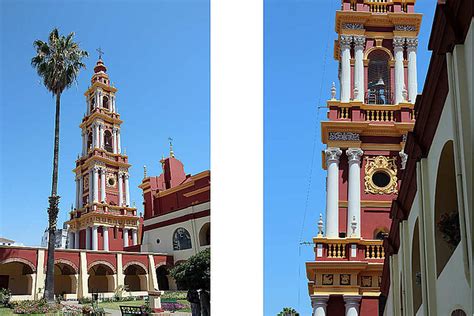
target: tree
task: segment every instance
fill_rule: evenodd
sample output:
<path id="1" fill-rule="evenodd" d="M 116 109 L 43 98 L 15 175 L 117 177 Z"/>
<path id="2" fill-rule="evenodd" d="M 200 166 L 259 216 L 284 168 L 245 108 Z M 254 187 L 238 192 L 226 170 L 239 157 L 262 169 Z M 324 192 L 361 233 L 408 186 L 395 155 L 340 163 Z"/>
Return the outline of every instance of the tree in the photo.
<path id="1" fill-rule="evenodd" d="M 193 289 L 197 290 L 199 289 L 210 290 L 210 250 L 209 248 L 202 251 L 191 257 L 183 263 L 176 266 L 170 271 L 170 275 L 176 280 L 177 284 L 180 288 Z"/>
<path id="2" fill-rule="evenodd" d="M 276 316 L 299 316 L 299 313 L 295 310 L 292 308 L 286 307 Z"/>
<path id="3" fill-rule="evenodd" d="M 48 210 L 48 251 L 46 271 L 46 277 L 44 297 L 48 302 L 54 302 L 54 257 L 55 237 L 57 218 L 59 210 L 59 201 L 60 197 L 57 193 L 58 169 L 59 141 L 60 113 L 60 102 L 61 94 L 75 82 L 81 68 L 85 68 L 85 64 L 81 60 L 88 55 L 87 51 L 81 50 L 78 44 L 73 41 L 74 37 L 73 32 L 66 36 L 60 35 L 58 29 L 54 28 L 49 35 L 48 42 L 44 42 L 40 40 L 34 41 L 33 45 L 36 51 L 36 56 L 32 57 L 31 64 L 41 78 L 46 89 L 56 97 L 55 120 L 54 145 L 52 181 L 52 187 Z"/>

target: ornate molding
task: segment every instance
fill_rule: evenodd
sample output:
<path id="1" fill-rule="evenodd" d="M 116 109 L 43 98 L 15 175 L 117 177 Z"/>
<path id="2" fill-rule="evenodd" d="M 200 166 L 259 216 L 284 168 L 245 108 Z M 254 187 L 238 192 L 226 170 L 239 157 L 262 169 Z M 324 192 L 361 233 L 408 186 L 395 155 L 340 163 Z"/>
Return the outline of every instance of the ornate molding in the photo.
<path id="1" fill-rule="evenodd" d="M 360 163 L 362 155 L 363 155 L 363 150 L 362 150 L 359 148 L 350 148 L 346 150 L 346 154 L 350 163 L 353 162 Z"/>
<path id="2" fill-rule="evenodd" d="M 418 45 L 418 39 L 416 38 L 407 38 L 406 40 L 407 50 L 416 50 Z"/>
<path id="3" fill-rule="evenodd" d="M 360 134 L 351 132 L 329 132 L 329 136 L 328 139 L 334 141 L 360 141 Z"/>
<path id="4" fill-rule="evenodd" d="M 339 158 L 342 153 L 342 152 L 340 148 L 327 148 L 325 151 L 326 159 L 326 163 L 329 164 L 329 162 L 339 162 Z"/>
<path id="5" fill-rule="evenodd" d="M 364 30 L 364 25 L 361 23 L 342 23 L 342 27 L 343 29 L 358 30 Z"/>
<path id="6" fill-rule="evenodd" d="M 340 37 L 340 44 L 341 50 L 345 49 L 350 48 L 350 46 L 352 42 L 352 36 L 342 35 Z"/>
<path id="7" fill-rule="evenodd" d="M 376 194 L 394 194 L 398 193 L 397 186 L 397 176 L 396 158 L 390 158 L 383 156 L 379 156 L 375 157 L 366 157 L 365 174 L 365 193 Z M 378 172 L 383 172 L 389 176 L 389 181 L 387 185 L 383 187 L 377 186 L 373 181 L 373 176 Z"/>
<path id="8" fill-rule="evenodd" d="M 394 37 L 393 40 L 393 45 L 395 49 L 399 49 L 404 47 L 403 46 L 405 43 L 405 38 L 401 37 Z"/>
<path id="9" fill-rule="evenodd" d="M 361 48 L 363 49 L 365 45 L 366 41 L 366 37 L 364 36 L 355 36 L 353 37 L 355 48 Z"/>
<path id="10" fill-rule="evenodd" d="M 416 31 L 417 29 L 415 25 L 395 25 L 395 26 L 394 30 L 397 31 Z"/>

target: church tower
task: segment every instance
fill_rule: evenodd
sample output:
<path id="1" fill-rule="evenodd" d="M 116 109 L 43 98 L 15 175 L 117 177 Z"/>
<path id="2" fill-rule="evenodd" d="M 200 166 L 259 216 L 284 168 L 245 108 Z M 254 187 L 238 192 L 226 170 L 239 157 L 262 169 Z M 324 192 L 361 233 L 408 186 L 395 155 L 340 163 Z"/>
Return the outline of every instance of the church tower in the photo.
<path id="1" fill-rule="evenodd" d="M 76 166 L 74 170 L 76 183 L 76 197 L 75 208 L 70 212 L 69 228 L 69 247 L 77 249 L 106 250 L 122 250 L 127 247 L 138 244 L 138 235 L 139 219 L 136 208 L 130 206 L 129 181 L 129 170 L 130 166 L 127 155 L 121 150 L 121 126 L 122 122 L 116 106 L 116 94 L 117 90 L 110 82 L 106 67 L 100 57 L 94 68 L 94 73 L 91 79 L 91 85 L 84 94 L 86 99 L 86 113 L 80 125 L 82 138 L 82 153 L 76 162 Z"/>
<path id="2" fill-rule="evenodd" d="M 414 104 L 417 94 L 417 77 L 416 62 L 417 38 L 421 22 L 421 14 L 414 13 L 415 0 L 341 0 L 341 9 L 336 12 L 335 27 L 338 36 L 334 46 L 334 57 L 339 63 L 340 96 L 338 100 L 335 83 L 331 90 L 331 99 L 327 102 L 328 120 L 321 123 L 322 142 L 328 147 L 323 151 L 323 168 L 327 170 L 326 221 L 320 216 L 317 237 L 313 238 L 315 246 L 315 260 L 306 263 L 309 293 L 312 303 L 314 316 L 366 315 L 378 315 L 384 300 L 380 296 L 380 286 L 384 257 L 383 238 L 389 233 L 392 201 L 397 196 L 399 182 L 407 157 L 403 150 L 408 132 L 412 131 L 414 124 Z"/>

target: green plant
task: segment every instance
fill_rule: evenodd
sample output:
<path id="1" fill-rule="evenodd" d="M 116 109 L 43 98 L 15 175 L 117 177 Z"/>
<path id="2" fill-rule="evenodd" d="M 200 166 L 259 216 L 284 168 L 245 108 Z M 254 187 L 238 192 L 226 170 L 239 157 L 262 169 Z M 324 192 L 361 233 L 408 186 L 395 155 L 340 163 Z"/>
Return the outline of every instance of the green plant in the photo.
<path id="1" fill-rule="evenodd" d="M 299 316 L 299 313 L 295 310 L 294 309 L 289 307 L 285 307 L 277 316 Z"/>
<path id="2" fill-rule="evenodd" d="M 459 214 L 458 212 L 448 212 L 450 213 L 445 213 L 441 215 L 440 219 L 437 224 L 437 228 L 441 233 L 443 238 L 448 244 L 451 248 L 455 248 L 459 243 L 461 239 L 460 233 Z"/>
<path id="3" fill-rule="evenodd" d="M 39 300 L 30 300 L 14 302 L 12 305 L 14 314 L 45 314 L 54 313 L 58 312 L 62 310 L 62 305 L 54 303 L 49 303 L 44 299 Z"/>
<path id="4" fill-rule="evenodd" d="M 6 307 L 9 307 L 10 303 L 11 295 L 11 291 L 8 289 L 4 288 L 0 288 L 0 304 L 1 304 Z"/>
<path id="5" fill-rule="evenodd" d="M 191 257 L 183 263 L 178 265 L 171 269 L 170 274 L 176 281 L 179 287 L 183 288 L 192 289 L 201 289 L 210 290 L 210 250 L 209 248 L 202 251 Z"/>
<path id="6" fill-rule="evenodd" d="M 81 60 L 88 55 L 87 51 L 81 50 L 78 44 L 74 40 L 74 32 L 66 36 L 60 35 L 58 29 L 54 28 L 49 35 L 47 43 L 41 40 L 35 40 L 33 44 L 37 54 L 31 60 L 31 65 L 37 70 L 37 74 L 43 79 L 43 83 L 47 90 L 56 97 L 55 116 L 54 148 L 53 153 L 53 166 L 51 194 L 49 198 L 48 217 L 48 232 L 49 236 L 47 257 L 45 289 L 44 297 L 50 302 L 54 302 L 54 260 L 55 236 L 57 220 L 59 209 L 59 201 L 60 197 L 57 193 L 59 149 L 60 101 L 62 93 L 71 86 L 75 82 L 80 70 L 86 66 Z"/>

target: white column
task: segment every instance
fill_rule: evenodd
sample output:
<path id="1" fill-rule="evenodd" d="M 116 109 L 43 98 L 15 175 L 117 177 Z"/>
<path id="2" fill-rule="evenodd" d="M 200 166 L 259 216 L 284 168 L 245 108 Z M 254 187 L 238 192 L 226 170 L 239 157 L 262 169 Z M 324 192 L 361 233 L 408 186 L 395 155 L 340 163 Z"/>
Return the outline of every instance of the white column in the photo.
<path id="1" fill-rule="evenodd" d="M 128 228 L 124 228 L 123 231 L 123 235 L 124 247 L 128 247 L 129 245 L 128 237 L 129 238 L 128 232 Z"/>
<path id="2" fill-rule="evenodd" d="M 112 130 L 113 147 L 113 153 L 116 154 L 117 154 L 117 136 L 116 138 L 117 133 L 117 129 L 114 127 Z"/>
<path id="3" fill-rule="evenodd" d="M 89 205 L 92 205 L 93 199 L 93 168 L 89 170 L 89 186 L 88 201 L 87 201 Z"/>
<path id="4" fill-rule="evenodd" d="M 361 298 L 361 296 L 357 295 L 344 295 L 345 307 L 346 312 L 345 315 L 348 316 L 358 316 L 359 314 L 359 309 Z"/>
<path id="5" fill-rule="evenodd" d="M 126 206 L 130 206 L 130 199 L 129 182 L 129 174 L 125 174 L 124 176 L 125 180 L 125 195 L 126 193 L 125 204 Z"/>
<path id="6" fill-rule="evenodd" d="M 97 102 L 96 100 L 97 104 L 96 102 L 98 108 L 101 108 L 102 106 L 102 94 L 100 90 L 98 90 L 97 93 Z"/>
<path id="7" fill-rule="evenodd" d="M 327 316 L 326 312 L 327 302 L 329 298 L 329 295 L 311 295 L 311 301 L 313 309 L 313 313 L 312 316 Z"/>
<path id="8" fill-rule="evenodd" d="M 88 116 L 90 113 L 90 99 L 88 94 L 86 97 L 86 108 L 87 106 L 86 112 Z"/>
<path id="9" fill-rule="evenodd" d="M 78 209 L 79 207 L 79 189 L 80 185 L 79 182 L 79 178 L 77 177 L 75 178 L 76 188 L 76 193 L 75 208 Z"/>
<path id="10" fill-rule="evenodd" d="M 327 199 L 326 220 L 326 237 L 331 238 L 337 238 L 339 235 L 339 228 L 338 230 L 339 222 L 339 208 L 338 204 L 339 200 L 339 192 L 338 188 L 339 180 L 339 158 L 342 152 L 339 148 L 329 148 L 325 150 L 326 158 L 326 162 L 328 175 L 327 176 L 327 191 L 326 195 Z"/>
<path id="11" fill-rule="evenodd" d="M 354 39 L 355 46 L 354 47 L 355 54 L 354 81 L 354 87 L 357 88 L 357 95 L 353 95 L 355 100 L 363 102 L 364 100 L 365 88 L 364 75 L 363 53 L 365 42 L 365 36 L 355 36 Z"/>
<path id="12" fill-rule="evenodd" d="M 104 147 L 104 126 L 105 125 L 101 124 L 99 126 L 100 133 L 99 131 L 99 146 L 102 150 Z"/>
<path id="13" fill-rule="evenodd" d="M 103 232 L 103 246 L 105 251 L 109 251 L 109 242 L 108 227 L 106 226 L 102 226 Z"/>
<path id="14" fill-rule="evenodd" d="M 341 35 L 340 41 L 341 57 L 341 74 L 340 78 L 341 84 L 341 97 L 340 95 L 341 102 L 350 102 L 350 93 L 351 95 L 350 89 L 351 85 L 350 64 L 350 57 L 351 59 L 350 50 L 350 45 L 353 37 L 349 36 Z"/>
<path id="15" fill-rule="evenodd" d="M 81 134 L 82 138 L 82 156 L 86 155 L 87 151 L 87 145 L 86 134 L 83 130 Z"/>
<path id="16" fill-rule="evenodd" d="M 132 241 L 133 245 L 137 245 L 137 229 L 132 229 Z"/>
<path id="17" fill-rule="evenodd" d="M 101 202 L 105 202 L 106 200 L 106 170 L 107 169 L 103 168 L 101 170 Z"/>
<path id="18" fill-rule="evenodd" d="M 121 146 L 120 133 L 120 129 L 117 129 L 117 153 L 120 154 L 121 152 Z"/>
<path id="19" fill-rule="evenodd" d="M 79 178 L 79 208 L 82 208 L 83 206 L 83 179 L 82 174 Z"/>
<path id="20" fill-rule="evenodd" d="M 118 188 L 119 200 L 118 198 L 119 204 L 117 205 L 122 206 L 123 204 L 123 197 L 122 180 L 123 174 L 124 173 L 120 172 L 118 174 Z"/>
<path id="21" fill-rule="evenodd" d="M 395 37 L 393 40 L 393 44 L 395 56 L 395 104 L 398 104 L 403 101 L 403 96 L 404 76 L 403 53 L 403 46 L 406 39 L 399 37 Z"/>
<path id="22" fill-rule="evenodd" d="M 98 169 L 99 171 L 98 167 L 94 167 L 93 170 L 93 202 L 98 202 Z"/>
<path id="23" fill-rule="evenodd" d="M 79 243 L 80 239 L 80 234 L 78 230 L 77 229 L 74 233 L 74 249 L 79 249 L 80 245 Z"/>
<path id="24" fill-rule="evenodd" d="M 111 102 L 112 112 L 115 113 L 116 113 L 115 104 L 115 96 L 111 96 Z"/>
<path id="25" fill-rule="evenodd" d="M 68 234 L 67 249 L 73 249 L 74 245 L 74 233 L 71 231 L 69 231 Z"/>
<path id="26" fill-rule="evenodd" d="M 98 250 L 98 233 L 97 228 L 99 228 L 95 225 L 93 226 L 92 227 L 92 250 Z"/>
<path id="27" fill-rule="evenodd" d="M 406 38 L 407 44 L 408 66 L 408 94 L 410 103 L 415 103 L 416 98 L 417 94 L 417 77 L 416 58 L 416 54 L 418 42 L 417 38 Z"/>
<path id="28" fill-rule="evenodd" d="M 86 242 L 85 249 L 91 249 L 91 232 L 90 227 L 86 227 Z"/>
<path id="29" fill-rule="evenodd" d="M 347 236 L 360 238 L 360 172 L 360 168 L 361 156 L 363 155 L 363 151 L 359 148 L 350 148 L 345 152 L 348 158 L 349 168 L 349 176 L 348 183 L 349 181 L 348 198 L 348 206 L 347 229 Z M 351 226 L 352 221 L 355 216 L 357 226 L 354 233 Z"/>

